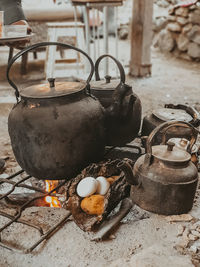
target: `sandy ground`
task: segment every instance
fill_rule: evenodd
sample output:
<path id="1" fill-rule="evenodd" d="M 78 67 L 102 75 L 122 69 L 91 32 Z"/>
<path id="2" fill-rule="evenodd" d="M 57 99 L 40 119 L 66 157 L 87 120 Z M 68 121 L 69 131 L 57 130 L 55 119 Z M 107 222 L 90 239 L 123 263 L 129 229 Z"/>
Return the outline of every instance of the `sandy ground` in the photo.
<path id="1" fill-rule="evenodd" d="M 189 248 L 193 245 L 199 246 L 198 240 L 189 242 L 188 249 L 181 245 L 184 238 L 183 231 L 180 233 L 181 227 L 188 229 L 200 218 L 200 201 L 198 197 L 190 214 L 195 218 L 190 222 L 170 223 L 165 216 L 161 216 L 149 213 L 142 210 L 135 206 L 109 239 L 99 243 L 90 241 L 91 235 L 83 232 L 75 225 L 73 221 L 69 221 L 55 234 L 32 254 L 22 254 L 5 249 L 0 246 L 0 266 L 4 267 L 47 266 L 52 267 L 57 266 L 64 267 L 69 266 L 73 267 L 94 266 L 106 266 L 163 267 L 171 265 L 172 267 L 183 266 L 200 266 L 199 257 L 198 252 L 192 253 Z M 128 83 L 132 85 L 134 90 L 141 99 L 143 108 L 143 115 L 149 113 L 155 108 L 163 106 L 164 103 L 178 103 L 196 105 L 200 105 L 200 64 L 180 60 L 164 55 L 153 49 L 152 52 L 152 61 L 153 65 L 152 76 L 148 78 L 138 79 L 127 77 Z M 1 131 L 0 140 L 0 156 L 5 156 L 9 155 L 11 158 L 9 163 L 13 166 L 13 172 L 16 166 L 11 151 L 9 137 L 7 131 L 7 118 L 10 109 L 15 101 L 12 89 L 8 85 L 5 79 L 5 72 L 6 54 L 2 54 L 0 70 L 1 75 L 0 92 L 0 127 Z M 17 65 L 13 75 L 21 86 L 25 86 L 29 83 L 35 83 L 44 78 L 41 71 L 43 67 L 40 61 L 38 65 L 31 63 L 29 75 L 22 77 L 18 74 L 19 66 Z M 18 229 L 14 236 L 15 240 L 25 239 L 25 243 L 31 244 L 37 233 L 28 231 L 25 227 Z M 128 65 L 129 55 L 129 46 L 128 42 L 120 42 L 121 50 L 120 55 L 120 59 L 124 65 Z M 38 215 L 43 208 L 31 208 L 26 211 Z M 52 210 L 56 216 L 61 216 L 65 214 L 65 210 Z M 9 229 L 3 237 L 10 235 L 14 229 Z M 4 222 L 0 219 L 0 225 Z"/>

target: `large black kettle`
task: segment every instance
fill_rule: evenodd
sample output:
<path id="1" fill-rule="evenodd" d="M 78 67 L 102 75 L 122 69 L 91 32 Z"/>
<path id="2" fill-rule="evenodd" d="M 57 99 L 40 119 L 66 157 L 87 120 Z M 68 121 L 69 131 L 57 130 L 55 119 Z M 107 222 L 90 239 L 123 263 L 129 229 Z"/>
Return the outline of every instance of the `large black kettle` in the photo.
<path id="1" fill-rule="evenodd" d="M 15 90 L 17 101 L 12 110 L 9 116 L 8 123 L 8 128 L 12 146 L 16 159 L 20 166 L 29 174 L 40 179 L 69 179 L 80 172 L 79 171 L 91 162 L 101 159 L 103 155 L 105 145 L 104 110 L 99 101 L 90 95 L 90 87 L 89 83 L 92 77 L 94 70 L 94 65 L 91 59 L 86 53 L 79 49 L 69 45 L 55 42 L 46 42 L 33 45 L 26 48 L 13 57 L 8 64 L 7 73 L 7 78 L 9 83 Z M 75 50 L 86 56 L 90 63 L 91 67 L 91 71 L 86 82 L 56 82 L 55 79 L 49 79 L 49 82 L 28 87 L 19 90 L 10 77 L 10 70 L 12 65 L 19 57 L 28 52 L 49 45 L 57 45 L 66 48 Z"/>

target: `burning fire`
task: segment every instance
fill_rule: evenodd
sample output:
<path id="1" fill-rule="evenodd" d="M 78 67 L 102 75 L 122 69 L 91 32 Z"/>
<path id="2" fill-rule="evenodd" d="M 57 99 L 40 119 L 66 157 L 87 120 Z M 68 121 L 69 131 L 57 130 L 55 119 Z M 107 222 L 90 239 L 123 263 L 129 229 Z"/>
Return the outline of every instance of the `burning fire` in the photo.
<path id="1" fill-rule="evenodd" d="M 51 207 L 61 208 L 61 205 L 57 197 L 51 196 L 47 196 L 46 195 L 45 200 L 49 205 Z M 45 190 L 46 192 L 50 192 L 52 190 L 58 185 L 58 181 L 49 180 L 45 180 Z M 55 190 L 54 193 L 56 193 Z"/>

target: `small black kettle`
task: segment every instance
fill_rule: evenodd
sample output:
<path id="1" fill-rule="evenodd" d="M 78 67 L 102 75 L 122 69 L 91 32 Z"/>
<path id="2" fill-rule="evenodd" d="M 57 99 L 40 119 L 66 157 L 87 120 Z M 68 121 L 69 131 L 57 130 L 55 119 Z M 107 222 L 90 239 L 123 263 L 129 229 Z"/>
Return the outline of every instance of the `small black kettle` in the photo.
<path id="1" fill-rule="evenodd" d="M 105 54 L 98 58 L 95 64 L 95 77 L 96 81 L 91 82 L 91 92 L 100 102 L 105 109 L 105 116 L 106 138 L 106 145 L 117 146 L 122 146 L 131 141 L 137 136 L 140 129 L 141 121 L 141 117 L 142 109 L 140 100 L 137 95 L 132 92 L 132 87 L 125 83 L 125 74 L 124 69 L 121 63 L 116 59 L 113 56 Z M 105 76 L 105 80 L 100 80 L 99 71 L 99 64 L 101 60 L 106 57 L 109 57 L 114 60 L 119 70 L 120 74 L 120 80 L 112 80 L 110 75 Z"/>

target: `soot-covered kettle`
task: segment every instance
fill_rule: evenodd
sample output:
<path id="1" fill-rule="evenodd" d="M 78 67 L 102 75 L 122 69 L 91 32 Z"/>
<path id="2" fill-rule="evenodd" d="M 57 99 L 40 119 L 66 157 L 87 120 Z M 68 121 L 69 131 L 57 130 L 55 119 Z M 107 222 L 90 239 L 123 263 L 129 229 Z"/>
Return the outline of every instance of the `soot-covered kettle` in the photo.
<path id="1" fill-rule="evenodd" d="M 17 101 L 9 115 L 8 124 L 8 128 L 12 147 L 17 161 L 21 167 L 30 175 L 36 178 L 53 180 L 66 179 L 70 179 L 76 175 L 91 162 L 102 159 L 104 151 L 105 145 L 104 109 L 97 99 L 91 96 L 89 83 L 92 77 L 94 70 L 94 65 L 90 57 L 82 50 L 66 44 L 54 42 L 46 42 L 33 45 L 26 48 L 17 54 L 9 61 L 7 71 L 7 78 L 9 83 L 15 90 Z M 87 81 L 83 82 L 58 82 L 52 78 L 43 83 L 19 89 L 10 77 L 10 70 L 14 62 L 21 56 L 40 47 L 56 46 L 75 50 L 83 55 L 89 60 L 91 68 Z"/>

